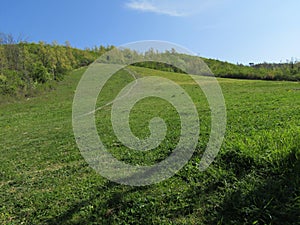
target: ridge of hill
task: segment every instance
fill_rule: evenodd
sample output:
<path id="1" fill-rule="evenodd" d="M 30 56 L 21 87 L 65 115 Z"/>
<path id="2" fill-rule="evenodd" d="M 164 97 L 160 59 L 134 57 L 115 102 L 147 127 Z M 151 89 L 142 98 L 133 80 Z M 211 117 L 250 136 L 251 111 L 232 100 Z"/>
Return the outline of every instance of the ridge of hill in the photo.
<path id="1" fill-rule="evenodd" d="M 17 42 L 5 40 L 0 38 L 0 96 L 24 96 L 26 97 L 37 94 L 39 89 L 52 89 L 56 86 L 56 82 L 61 80 L 72 70 L 89 65 L 103 54 L 113 49 L 117 49 L 113 46 L 101 46 L 83 50 L 72 47 L 67 41 L 65 45 L 58 45 L 57 43 L 47 44 L 43 42 L 35 43 Z M 203 67 L 203 61 L 216 77 L 246 79 L 279 80 L 300 81 L 300 63 L 292 61 L 288 63 L 279 63 L 281 64 L 272 63 L 252 64 L 249 66 L 239 64 L 237 65 L 231 63 L 213 59 L 202 58 L 197 56 L 185 55 L 176 52 L 175 50 L 162 52 L 156 52 L 151 49 L 143 54 L 128 49 L 118 50 L 114 56 L 117 59 L 110 58 L 110 61 L 120 62 L 123 63 L 134 58 L 140 59 L 143 58 L 147 59 L 147 55 L 155 55 L 162 58 L 167 58 L 174 59 L 178 56 L 184 59 L 183 63 L 184 67 L 193 68 L 197 71 Z M 137 66 L 172 72 L 183 73 L 183 70 L 174 66 L 163 63 L 150 61 L 151 60 L 133 64 Z"/>

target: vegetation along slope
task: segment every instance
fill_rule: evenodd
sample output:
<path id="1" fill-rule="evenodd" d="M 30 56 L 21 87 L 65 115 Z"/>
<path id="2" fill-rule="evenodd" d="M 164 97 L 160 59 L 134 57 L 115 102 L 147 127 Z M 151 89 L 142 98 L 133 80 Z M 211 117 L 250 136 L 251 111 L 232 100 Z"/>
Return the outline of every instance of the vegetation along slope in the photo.
<path id="1" fill-rule="evenodd" d="M 144 187 L 133 187 L 116 184 L 102 177 L 89 167 L 82 157 L 74 139 L 71 113 L 74 92 L 85 68 L 73 70 L 55 85 L 55 91 L 41 93 L 33 98 L 29 96 L 14 102 L 2 102 L 0 106 L 0 154 L 0 224 L 7 224 L 279 224 L 300 224 L 300 210 L 300 159 L 300 86 L 299 82 L 277 81 L 246 80 L 219 78 L 226 102 L 228 124 L 224 142 L 218 156 L 211 166 L 204 172 L 198 171 L 198 164 L 207 143 L 210 130 L 210 111 L 204 95 L 199 87 L 189 77 L 184 74 L 131 66 L 130 69 L 140 76 L 159 76 L 171 79 L 181 85 L 193 99 L 199 113 L 200 125 L 200 135 L 196 150 L 188 164 L 173 177 L 160 183 Z M 115 157 L 133 165 L 149 165 L 161 160 L 168 156 L 176 144 L 179 136 L 180 121 L 173 107 L 161 99 L 148 98 L 137 103 L 131 113 L 131 126 L 133 133 L 142 138 L 149 135 L 148 122 L 153 116 L 160 116 L 166 121 L 168 128 L 166 138 L 157 149 L 148 152 L 130 151 L 119 142 L 115 136 L 110 121 L 110 104 L 95 113 L 97 127 L 100 138 Z M 101 107 L 112 101 L 120 90 L 134 78 L 123 69 L 115 74 L 104 87 L 99 96 L 97 107 Z M 18 44 L 25 49 L 29 49 L 32 58 L 42 49 L 68 51 L 67 47 L 41 44 Z M 2 70 L 7 78 L 13 69 Z M 35 76 L 28 74 L 34 85 Z M 45 65 L 45 74 L 52 73 Z M 25 78 L 20 75 L 20 82 L 26 82 Z M 77 50 L 69 49 L 74 55 Z M 14 89 L 22 92 L 23 87 Z M 79 51 L 80 55 L 89 51 Z M 37 62 L 42 69 L 42 62 Z"/>

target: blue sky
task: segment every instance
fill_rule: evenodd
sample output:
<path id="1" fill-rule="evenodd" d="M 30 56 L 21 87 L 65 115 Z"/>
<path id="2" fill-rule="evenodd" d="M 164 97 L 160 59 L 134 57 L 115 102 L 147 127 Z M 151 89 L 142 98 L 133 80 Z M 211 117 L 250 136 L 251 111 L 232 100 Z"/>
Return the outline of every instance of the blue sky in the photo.
<path id="1" fill-rule="evenodd" d="M 172 42 L 186 47 L 190 50 L 202 56 L 224 60 L 235 63 L 264 62 L 279 62 L 293 57 L 300 60 L 300 0 L 294 0 L 204 0 L 188 0 L 184 1 L 176 0 L 113 0 L 109 1 L 99 0 L 23 0 L 1 0 L 0 17 L 0 32 L 10 33 L 17 37 L 20 33 L 31 42 L 44 41 L 50 43 L 55 40 L 62 45 L 67 39 L 74 46 L 79 48 L 90 47 L 97 45 L 120 45 L 130 42 L 145 40 L 160 40 Z"/>

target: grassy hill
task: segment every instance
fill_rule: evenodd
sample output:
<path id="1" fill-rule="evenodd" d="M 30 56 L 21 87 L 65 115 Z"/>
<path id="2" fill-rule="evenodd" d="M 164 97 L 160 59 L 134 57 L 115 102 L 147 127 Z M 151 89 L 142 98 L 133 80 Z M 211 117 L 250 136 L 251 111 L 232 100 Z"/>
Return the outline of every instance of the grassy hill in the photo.
<path id="1" fill-rule="evenodd" d="M 238 65 L 213 59 L 202 58 L 195 56 L 180 54 L 174 50 L 161 53 L 155 52 L 152 48 L 143 54 L 128 49 L 118 50 L 112 46 L 102 46 L 84 50 L 73 48 L 67 41 L 65 45 L 59 45 L 55 42 L 49 44 L 42 42 L 37 43 L 17 42 L 11 36 L 0 33 L 0 94 L 1 98 L 7 98 L 8 96 L 16 98 L 28 97 L 37 95 L 44 90 L 49 90 L 54 89 L 58 81 L 64 79 L 65 75 L 74 69 L 89 65 L 103 54 L 109 51 L 111 55 L 110 60 L 120 63 L 134 59 L 146 59 L 153 56 L 157 59 L 177 60 L 181 58 L 176 64 L 198 71 L 206 67 L 202 64 L 202 60 L 205 62 L 216 77 L 247 79 L 274 80 L 279 80 L 300 81 L 300 63 L 292 61 L 287 63 L 282 63 L 278 64 L 272 63 L 264 63 L 250 66 Z M 165 71 L 170 71 L 180 73 L 184 71 L 174 66 L 150 61 L 134 64 L 137 66 L 155 69 Z"/>
<path id="2" fill-rule="evenodd" d="M 81 155 L 74 138 L 72 127 L 72 102 L 76 87 L 85 69 L 77 69 L 59 83 L 56 90 L 42 95 L 13 103 L 1 103 L 0 108 L 0 169 L 0 224 L 7 224 L 279 224 L 297 224 L 300 220 L 300 113 L 300 84 L 296 82 L 245 80 L 219 78 L 226 103 L 228 124 L 224 143 L 217 158 L 206 171 L 200 172 L 197 166 L 207 143 L 210 130 L 210 113 L 205 97 L 198 86 L 184 74 L 160 71 L 138 67 L 130 67 L 141 77 L 154 75 L 171 79 L 181 85 L 189 94 L 195 103 L 199 113 L 200 125 L 200 138 L 195 152 L 189 163 L 173 177 L 158 184 L 142 187 L 133 187 L 116 184 L 102 177 L 89 167 Z M 124 147 L 116 138 L 110 123 L 111 105 L 106 106 L 95 114 L 98 132 L 101 139 L 115 157 L 128 163 L 152 164 L 166 157 L 176 144 L 180 122 L 172 106 L 161 100 L 149 98 L 137 103 L 132 112 L 132 131 L 141 138 L 149 135 L 148 122 L 153 116 L 160 116 L 166 120 L 169 129 L 166 138 L 158 148 L 147 153 L 133 152 Z M 120 71 L 111 78 L 101 93 L 96 106 L 102 106 L 114 99 L 120 89 L 134 79 L 125 71 Z"/>

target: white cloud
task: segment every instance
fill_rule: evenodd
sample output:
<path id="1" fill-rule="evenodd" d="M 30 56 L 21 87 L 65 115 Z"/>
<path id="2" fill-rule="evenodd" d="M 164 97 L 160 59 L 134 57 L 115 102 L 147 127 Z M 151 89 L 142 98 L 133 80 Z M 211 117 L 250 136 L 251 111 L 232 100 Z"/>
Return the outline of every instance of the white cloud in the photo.
<path id="1" fill-rule="evenodd" d="M 127 3 L 126 2 L 126 6 L 131 9 L 146 12 L 151 12 L 159 14 L 163 14 L 171 16 L 181 17 L 186 15 L 175 10 L 165 8 L 161 8 L 158 6 L 148 1 L 131 1 Z"/>
<path id="2" fill-rule="evenodd" d="M 180 0 L 131 0 L 124 4 L 127 8 L 143 12 L 149 12 L 166 15 L 171 16 L 180 17 L 184 17 L 196 14 L 201 12 L 205 10 L 208 10 L 213 6 L 222 2 L 224 2 L 224 0 L 188 0 L 184 1 Z"/>

